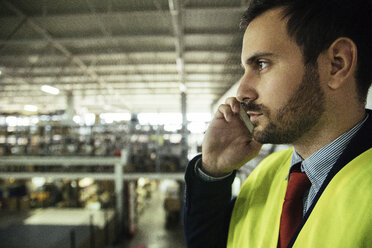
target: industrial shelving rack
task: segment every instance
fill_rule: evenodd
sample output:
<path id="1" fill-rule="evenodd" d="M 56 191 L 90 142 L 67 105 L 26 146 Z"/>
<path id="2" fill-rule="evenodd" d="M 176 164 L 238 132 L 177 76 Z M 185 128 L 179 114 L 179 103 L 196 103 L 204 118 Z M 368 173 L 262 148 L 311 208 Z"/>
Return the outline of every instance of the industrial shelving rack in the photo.
<path id="1" fill-rule="evenodd" d="M 13 178 L 14 180 L 31 179 L 35 177 L 42 177 L 50 179 L 65 179 L 74 180 L 88 177 L 97 180 L 109 180 L 115 182 L 115 209 L 120 220 L 124 217 L 124 182 L 136 180 L 144 176 L 151 179 L 168 179 L 183 180 L 183 169 L 178 160 L 181 155 L 181 143 L 182 133 L 178 132 L 168 132 L 161 126 L 152 126 L 129 122 L 122 124 L 99 124 L 90 126 L 70 125 L 50 123 L 26 126 L 0 126 L 0 179 L 6 179 Z M 170 136 L 176 136 L 180 139 L 178 143 L 170 142 Z M 136 162 L 147 163 L 147 167 L 136 164 Z M 162 164 L 173 163 L 173 166 L 168 166 L 163 168 Z"/>

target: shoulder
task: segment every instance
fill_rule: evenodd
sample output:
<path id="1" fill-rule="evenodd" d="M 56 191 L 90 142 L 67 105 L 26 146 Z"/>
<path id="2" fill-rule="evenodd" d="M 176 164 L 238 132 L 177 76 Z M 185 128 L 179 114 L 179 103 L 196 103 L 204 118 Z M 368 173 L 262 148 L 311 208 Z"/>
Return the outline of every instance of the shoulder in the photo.
<path id="1" fill-rule="evenodd" d="M 272 153 L 265 158 L 262 162 L 263 163 L 265 163 L 273 161 L 286 159 L 291 159 L 291 157 L 293 153 L 293 147 L 283 150 Z"/>
<path id="2" fill-rule="evenodd" d="M 293 147 L 291 147 L 291 148 L 280 151 L 275 152 L 269 155 L 259 163 L 259 165 L 255 168 L 254 173 L 261 173 L 265 171 L 273 171 L 277 172 L 277 170 L 284 169 L 281 167 L 286 167 L 289 171 L 289 165 L 292 157 L 293 151 Z"/>
<path id="3" fill-rule="evenodd" d="M 281 181 L 285 178 L 288 173 L 292 156 L 293 151 L 293 147 L 288 149 L 272 153 L 260 162 L 258 165 L 248 177 L 241 188 L 245 190 L 248 189 L 253 189 L 262 187 L 262 185 L 267 185 L 274 181 L 280 180 Z"/>

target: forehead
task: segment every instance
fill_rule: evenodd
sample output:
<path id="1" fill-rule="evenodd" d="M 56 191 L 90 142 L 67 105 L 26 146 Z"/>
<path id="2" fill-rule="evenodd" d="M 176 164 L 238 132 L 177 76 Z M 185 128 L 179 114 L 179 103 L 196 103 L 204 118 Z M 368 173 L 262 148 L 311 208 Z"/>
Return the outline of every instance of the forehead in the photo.
<path id="1" fill-rule="evenodd" d="M 277 9 L 270 10 L 265 12 L 253 20 L 248 26 L 245 32 L 243 40 L 242 55 L 242 59 L 243 61 L 247 59 L 257 53 L 271 53 L 277 56 L 296 56 L 301 55 L 300 49 L 294 41 L 288 35 L 286 26 L 287 24 L 287 19 L 283 17 L 281 9 L 277 7 Z"/>

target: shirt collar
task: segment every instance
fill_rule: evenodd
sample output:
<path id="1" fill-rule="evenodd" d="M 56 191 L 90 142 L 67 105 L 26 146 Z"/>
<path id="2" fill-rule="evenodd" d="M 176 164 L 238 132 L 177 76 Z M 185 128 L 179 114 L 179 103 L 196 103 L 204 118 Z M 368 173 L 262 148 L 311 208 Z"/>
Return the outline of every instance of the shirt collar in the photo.
<path id="1" fill-rule="evenodd" d="M 320 149 L 313 154 L 308 158 L 304 160 L 293 148 L 293 152 L 290 167 L 290 171 L 294 165 L 301 162 L 301 171 L 305 172 L 312 184 L 312 187 L 319 189 L 327 176 L 329 172 L 349 143 L 350 141 L 360 129 L 365 122 L 369 117 L 368 113 L 365 118 L 348 131 L 341 135 L 333 141 Z"/>

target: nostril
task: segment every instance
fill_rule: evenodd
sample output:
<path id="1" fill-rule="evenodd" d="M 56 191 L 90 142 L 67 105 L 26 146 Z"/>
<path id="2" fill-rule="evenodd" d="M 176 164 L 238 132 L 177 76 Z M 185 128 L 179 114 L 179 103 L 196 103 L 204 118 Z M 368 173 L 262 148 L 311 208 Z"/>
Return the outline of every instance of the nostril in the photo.
<path id="1" fill-rule="evenodd" d="M 244 106 L 245 108 L 249 103 L 250 101 L 251 103 L 252 99 L 248 97 L 245 97 L 241 99 L 238 99 L 242 106 L 243 104 Z"/>
<path id="2" fill-rule="evenodd" d="M 244 97 L 242 100 L 243 103 L 246 104 L 247 104 L 247 101 L 248 103 L 251 99 L 248 97 Z"/>
<path id="3" fill-rule="evenodd" d="M 240 102 L 241 105 L 245 112 L 247 112 L 248 104 L 245 102 Z"/>

